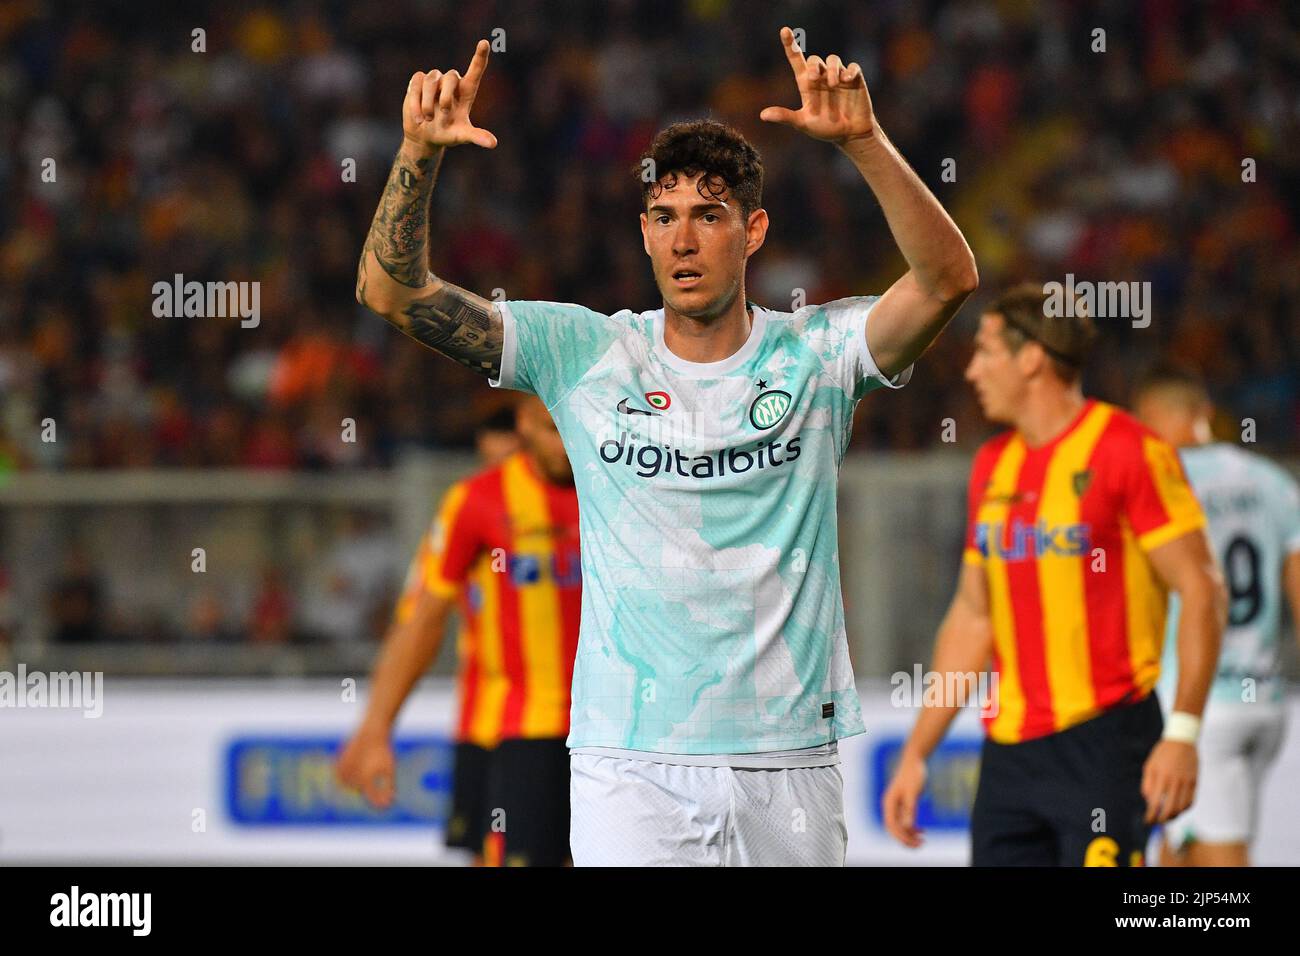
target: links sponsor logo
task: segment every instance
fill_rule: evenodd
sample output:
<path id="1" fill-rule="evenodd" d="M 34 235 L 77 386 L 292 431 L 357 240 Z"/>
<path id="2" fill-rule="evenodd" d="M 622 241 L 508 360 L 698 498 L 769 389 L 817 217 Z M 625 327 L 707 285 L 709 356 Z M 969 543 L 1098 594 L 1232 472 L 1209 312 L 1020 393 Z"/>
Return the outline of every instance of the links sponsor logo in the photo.
<path id="1" fill-rule="evenodd" d="M 649 479 L 665 474 L 674 474 L 683 478 L 707 479 L 724 477 L 729 474 L 743 474 L 753 470 L 773 469 L 797 459 L 800 454 L 800 437 L 796 436 L 787 441 L 760 441 L 750 451 L 743 448 L 726 448 L 706 454 L 690 455 L 669 445 L 638 444 L 635 437 L 623 431 L 618 439 L 608 439 L 599 445 L 600 458 L 607 464 L 619 464 L 633 469 L 638 477 Z"/>
<path id="2" fill-rule="evenodd" d="M 570 588 L 579 586 L 581 582 L 580 564 L 575 553 L 556 553 L 545 555 L 523 553 L 509 555 L 507 562 L 507 569 L 512 584 L 517 587 L 526 587 L 539 584 L 552 583 L 559 588 Z"/>
<path id="3" fill-rule="evenodd" d="M 779 422 L 791 405 L 792 397 L 788 392 L 781 390 L 771 390 L 760 394 L 752 403 L 749 410 L 749 421 L 756 429 L 763 430 L 770 428 Z"/>
<path id="4" fill-rule="evenodd" d="M 975 546 L 986 559 L 992 554 L 1008 562 L 1032 560 L 1047 556 L 1080 557 L 1090 550 L 1090 527 L 1085 523 L 1052 526 L 1042 520 L 1030 525 L 1017 519 L 1010 527 L 1010 545 L 1004 544 L 1004 524 L 1000 522 L 979 522 L 975 529 Z"/>

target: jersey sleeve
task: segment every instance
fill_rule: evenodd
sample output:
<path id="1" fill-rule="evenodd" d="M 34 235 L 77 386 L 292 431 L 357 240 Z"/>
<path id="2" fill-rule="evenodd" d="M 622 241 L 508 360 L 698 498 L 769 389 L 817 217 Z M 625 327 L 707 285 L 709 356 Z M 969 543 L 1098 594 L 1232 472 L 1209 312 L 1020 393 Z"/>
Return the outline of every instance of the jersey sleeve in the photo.
<path id="1" fill-rule="evenodd" d="M 1273 518 L 1278 524 L 1280 538 L 1284 555 L 1300 552 L 1300 486 L 1290 474 L 1278 467 L 1273 513 Z"/>
<path id="2" fill-rule="evenodd" d="M 915 366 L 910 365 L 892 378 L 886 377 L 878 368 L 867 344 L 866 329 L 872 311 L 880 296 L 854 296 L 838 299 L 814 308 L 818 311 L 810 318 L 808 331 L 812 332 L 811 340 L 816 344 L 831 375 L 855 402 L 873 390 L 883 387 L 894 389 L 904 387 L 910 380 Z"/>
<path id="3" fill-rule="evenodd" d="M 978 518 L 985 491 L 989 478 L 993 457 L 990 453 L 990 445 L 985 445 L 977 453 L 973 462 L 967 489 L 967 514 L 965 540 L 962 557 L 963 563 L 982 567 L 986 561 L 987 542 L 979 527 Z"/>
<path id="4" fill-rule="evenodd" d="M 427 536 L 426 558 L 423 573 L 423 585 L 432 593 L 449 598 L 458 593 L 482 547 L 478 532 L 479 523 L 474 520 L 470 487 L 465 481 L 452 486 L 445 496 Z"/>
<path id="5" fill-rule="evenodd" d="M 1121 468 L 1122 510 L 1138 538 L 1139 545 L 1145 551 L 1151 551 L 1196 529 L 1205 527 L 1206 521 L 1175 448 L 1152 434 L 1135 431 L 1126 439 Z"/>
<path id="6" fill-rule="evenodd" d="M 409 620 L 418 601 L 424 592 L 426 569 L 429 556 L 430 533 L 426 531 L 421 537 L 418 547 L 409 565 L 397 603 L 394 616 L 397 623 L 402 624 Z"/>
<path id="7" fill-rule="evenodd" d="M 488 380 L 491 386 L 514 389 L 538 395 L 550 409 L 573 387 L 615 341 L 620 330 L 614 319 L 576 304 L 518 300 L 499 303 L 503 320 L 503 348 L 500 377 Z"/>

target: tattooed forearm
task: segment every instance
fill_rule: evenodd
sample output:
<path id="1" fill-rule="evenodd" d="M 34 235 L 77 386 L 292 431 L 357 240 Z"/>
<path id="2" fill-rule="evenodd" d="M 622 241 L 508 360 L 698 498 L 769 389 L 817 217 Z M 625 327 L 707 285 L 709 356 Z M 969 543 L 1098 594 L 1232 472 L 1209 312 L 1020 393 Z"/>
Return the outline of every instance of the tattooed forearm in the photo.
<path id="1" fill-rule="evenodd" d="M 449 283 L 435 279 L 431 292 L 412 301 L 398 313 L 388 317 L 391 322 L 407 335 L 482 374 L 494 378 L 499 377 L 504 337 L 501 313 L 492 302 Z"/>
<path id="2" fill-rule="evenodd" d="M 365 286 L 366 252 L 373 252 L 375 259 L 391 279 L 406 287 L 418 289 L 425 285 L 429 275 L 426 262 L 428 215 L 431 192 L 436 181 L 441 152 L 431 156 L 413 158 L 399 151 L 391 171 L 363 250 L 358 278 L 358 298 L 362 296 Z"/>
<path id="3" fill-rule="evenodd" d="M 500 373 L 504 336 L 501 313 L 492 302 L 437 278 L 426 267 L 429 198 L 438 173 L 442 150 L 426 157 L 403 148 L 395 161 L 361 255 L 356 282 L 356 299 L 380 314 L 407 335 L 486 376 L 496 378 Z M 382 271 L 371 269 L 371 255 Z"/>
<path id="4" fill-rule="evenodd" d="M 359 303 L 366 303 L 367 273 L 367 256 L 368 246 L 362 248 L 363 249 L 358 268 L 357 280 L 355 293 L 356 299 Z"/>

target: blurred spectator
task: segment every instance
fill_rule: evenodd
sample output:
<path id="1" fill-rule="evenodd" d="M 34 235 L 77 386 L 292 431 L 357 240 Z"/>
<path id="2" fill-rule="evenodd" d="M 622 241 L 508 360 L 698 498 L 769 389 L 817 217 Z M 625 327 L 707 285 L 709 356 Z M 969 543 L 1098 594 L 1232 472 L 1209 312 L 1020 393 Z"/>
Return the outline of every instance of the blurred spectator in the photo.
<path id="1" fill-rule="evenodd" d="M 512 404 L 498 409 L 483 420 L 475 433 L 476 449 L 480 461 L 484 467 L 490 467 L 503 461 L 521 446 L 515 423 L 515 408 Z"/>
<path id="2" fill-rule="evenodd" d="M 216 588 L 206 587 L 193 596 L 189 604 L 184 637 L 186 641 L 202 643 L 231 643 L 239 641 L 242 635 L 228 618 L 227 604 Z"/>
<path id="3" fill-rule="evenodd" d="M 103 589 L 98 578 L 92 570 L 87 554 L 80 546 L 73 546 L 65 556 L 63 571 L 53 584 L 50 599 L 50 610 L 52 621 L 51 636 L 53 641 L 60 643 L 94 643 L 105 639 L 102 623 L 104 619 Z"/>
<path id="4" fill-rule="evenodd" d="M 353 643 L 377 638 L 390 611 L 390 593 L 393 583 L 401 573 L 394 541 L 372 513 L 359 510 L 348 513 L 340 540 L 325 558 L 320 579 L 312 585 L 303 603 L 303 623 L 310 633 L 329 642 L 341 644 Z"/>
<path id="5" fill-rule="evenodd" d="M 12 591 L 12 580 L 8 567 L 0 561 L 0 650 L 6 650 L 14 643 L 17 620 L 17 610 Z"/>
<path id="6" fill-rule="evenodd" d="M 262 644 L 287 643 L 292 638 L 293 599 L 280 568 L 268 565 L 263 571 L 258 590 L 254 598 L 249 623 L 249 637 L 253 643 Z"/>

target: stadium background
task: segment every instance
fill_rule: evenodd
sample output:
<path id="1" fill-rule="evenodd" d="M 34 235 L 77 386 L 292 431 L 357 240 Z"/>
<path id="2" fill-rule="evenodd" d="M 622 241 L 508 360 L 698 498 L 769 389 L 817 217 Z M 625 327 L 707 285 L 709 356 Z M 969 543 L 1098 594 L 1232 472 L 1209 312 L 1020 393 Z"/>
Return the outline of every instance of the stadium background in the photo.
<path id="1" fill-rule="evenodd" d="M 357 256 L 400 137 L 399 100 L 414 69 L 464 69 L 477 38 L 499 41 L 473 116 L 500 139 L 497 150 L 456 149 L 446 159 L 431 213 L 434 272 L 484 294 L 578 302 L 606 311 L 659 305 L 635 225 L 634 159 L 661 125 L 705 114 L 736 124 L 762 151 L 772 232 L 748 273 L 751 298 L 784 309 L 799 288 L 810 303 L 884 289 L 904 268 L 870 192 L 834 149 L 757 120 L 760 109 L 795 97 L 776 30 L 801 26 L 810 50 L 861 62 L 883 127 L 965 231 L 980 265 L 981 290 L 925 358 L 909 388 L 862 404 L 843 478 L 842 561 L 851 650 L 876 727 L 906 727 L 914 714 L 887 706 L 888 677 L 924 664 L 956 573 L 970 452 L 990 433 L 961 377 L 979 304 L 1016 278 L 1151 282 L 1151 326 L 1106 320 L 1087 390 L 1118 403 L 1146 363 L 1172 357 L 1206 373 L 1228 439 L 1252 421 L 1256 448 L 1296 465 L 1300 433 L 1300 141 L 1300 16 L 1293 5 L 1258 2 L 696 2 L 62 3 L 19 0 L 0 8 L 0 670 L 103 671 L 106 717 L 0 711 L 0 859 L 101 857 L 435 859 L 451 641 L 403 723 L 431 798 L 413 791 L 406 826 L 387 827 L 328 789 L 323 756 L 359 715 L 344 682 L 366 675 L 408 557 L 441 489 L 471 468 L 473 426 L 509 397 L 404 339 L 352 298 Z M 179 273 L 187 280 L 260 283 L 260 320 L 155 317 L 152 286 Z M 972 771 L 958 741 L 939 801 L 958 838 Z M 1300 773 L 1300 749 L 1293 739 L 1275 775 L 1265 813 Z M 1274 834 L 1260 859 L 1300 862 L 1300 834 Z M 854 747 L 865 789 L 887 732 Z M 859 861 L 893 860 L 872 842 Z M 1286 640 L 1286 671 L 1295 680 L 1295 641 Z"/>

